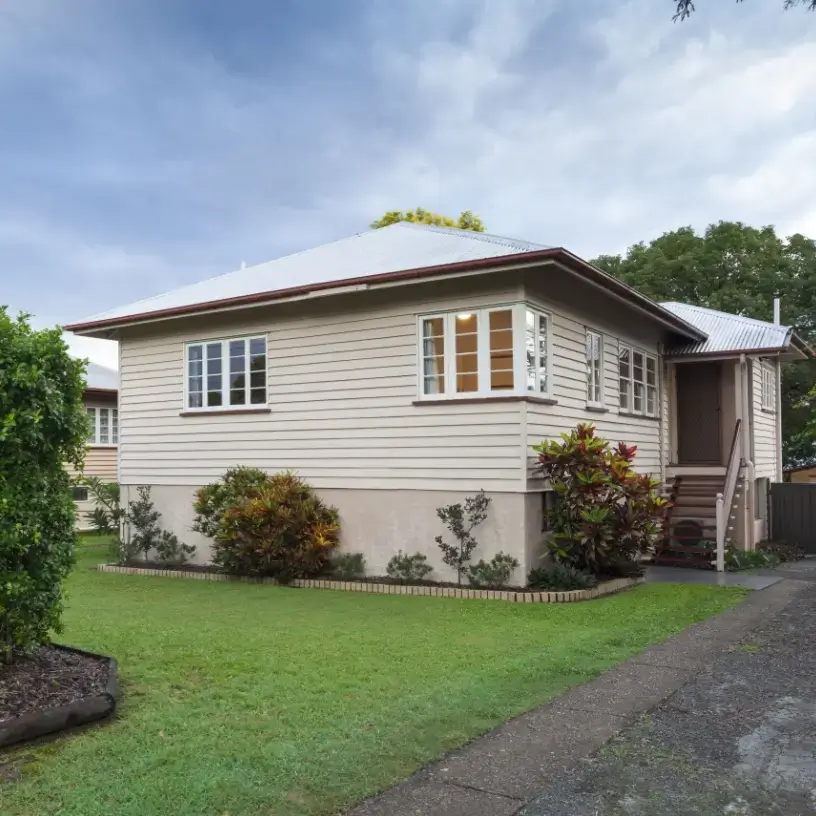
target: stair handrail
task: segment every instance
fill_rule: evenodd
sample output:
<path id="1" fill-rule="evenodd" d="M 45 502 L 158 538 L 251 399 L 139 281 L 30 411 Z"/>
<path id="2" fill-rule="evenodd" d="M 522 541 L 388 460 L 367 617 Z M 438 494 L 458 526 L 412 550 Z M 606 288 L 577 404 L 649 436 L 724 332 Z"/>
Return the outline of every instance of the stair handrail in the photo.
<path id="1" fill-rule="evenodd" d="M 728 524 L 741 465 L 740 448 L 739 444 L 742 424 L 742 419 L 737 419 L 728 458 L 726 473 L 722 492 L 717 494 L 716 505 L 716 569 L 721 572 L 725 570 L 725 546 L 727 535 Z"/>

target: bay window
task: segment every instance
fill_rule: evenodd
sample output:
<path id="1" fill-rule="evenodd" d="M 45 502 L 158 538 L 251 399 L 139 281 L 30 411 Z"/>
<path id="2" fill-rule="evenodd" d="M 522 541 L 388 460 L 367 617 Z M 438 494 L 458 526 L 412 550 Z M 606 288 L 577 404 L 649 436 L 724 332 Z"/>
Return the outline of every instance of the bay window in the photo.
<path id="1" fill-rule="evenodd" d="M 457 398 L 532 393 L 546 397 L 549 392 L 548 351 L 548 316 L 523 304 L 511 306 L 420 316 L 418 328 L 419 339 L 420 397 L 425 398 Z"/>
<path id="2" fill-rule="evenodd" d="M 260 336 L 189 343 L 186 347 L 185 364 L 185 410 L 222 410 L 259 407 L 265 407 L 267 403 L 267 345 L 265 336 Z"/>
<path id="3" fill-rule="evenodd" d="M 86 411 L 90 420 L 91 427 L 88 439 L 88 443 L 92 445 L 118 445 L 118 409 L 107 407 L 87 407 Z"/>
<path id="4" fill-rule="evenodd" d="M 657 357 L 629 346 L 619 345 L 619 408 L 623 412 L 653 417 L 658 416 L 659 400 Z"/>

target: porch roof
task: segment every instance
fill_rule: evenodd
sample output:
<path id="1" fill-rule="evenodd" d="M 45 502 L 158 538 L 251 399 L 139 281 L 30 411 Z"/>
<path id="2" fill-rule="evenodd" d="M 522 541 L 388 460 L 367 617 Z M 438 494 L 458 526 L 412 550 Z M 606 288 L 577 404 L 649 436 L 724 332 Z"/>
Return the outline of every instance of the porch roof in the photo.
<path id="1" fill-rule="evenodd" d="M 704 356 L 713 357 L 747 353 L 775 355 L 783 355 L 791 359 L 801 359 L 812 355 L 812 351 L 804 341 L 795 334 L 793 327 L 777 324 L 697 306 L 675 302 L 664 302 L 659 305 L 694 326 L 706 335 L 708 339 L 670 347 L 666 353 L 672 357 Z"/>

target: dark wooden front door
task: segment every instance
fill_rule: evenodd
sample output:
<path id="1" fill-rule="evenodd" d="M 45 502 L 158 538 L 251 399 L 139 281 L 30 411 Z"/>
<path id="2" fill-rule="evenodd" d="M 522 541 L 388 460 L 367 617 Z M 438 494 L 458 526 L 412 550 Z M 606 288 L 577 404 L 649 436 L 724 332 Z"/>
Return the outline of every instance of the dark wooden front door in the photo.
<path id="1" fill-rule="evenodd" d="M 721 368 L 719 363 L 686 363 L 676 365 L 677 379 L 678 452 L 679 464 L 721 465 L 722 459 L 720 406 L 721 392 Z"/>

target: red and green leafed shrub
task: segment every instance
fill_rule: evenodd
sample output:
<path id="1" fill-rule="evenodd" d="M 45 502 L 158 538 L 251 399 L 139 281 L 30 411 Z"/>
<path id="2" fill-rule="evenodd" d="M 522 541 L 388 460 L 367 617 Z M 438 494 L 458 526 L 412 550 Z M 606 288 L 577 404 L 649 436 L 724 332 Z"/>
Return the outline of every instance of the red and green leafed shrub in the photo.
<path id="1" fill-rule="evenodd" d="M 284 581 L 320 574 L 327 569 L 330 557 L 338 545 L 339 525 L 337 509 L 324 505 L 309 485 L 292 473 L 286 472 L 270 476 L 260 485 L 255 484 L 249 493 L 223 510 L 214 539 L 213 562 L 227 573 L 274 577 Z"/>
<path id="2" fill-rule="evenodd" d="M 549 520 L 553 534 L 549 546 L 554 559 L 597 575 L 616 575 L 630 573 L 641 555 L 650 550 L 661 538 L 668 502 L 655 492 L 659 482 L 632 470 L 637 448 L 620 443 L 615 447 L 595 434 L 594 425 L 580 424 L 570 434 L 563 434 L 560 441 L 546 441 L 533 448 L 539 453 L 539 471 L 548 478 L 559 498 Z"/>

